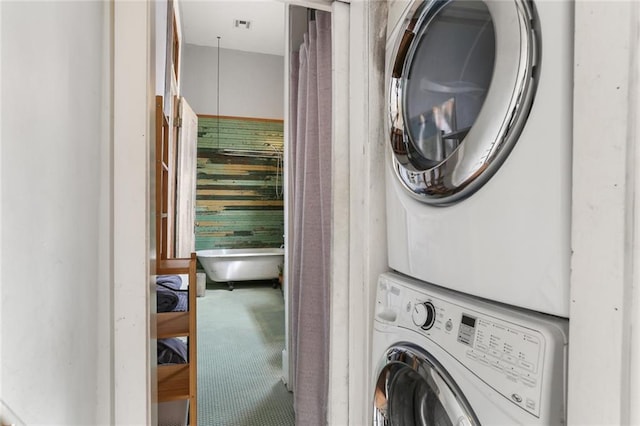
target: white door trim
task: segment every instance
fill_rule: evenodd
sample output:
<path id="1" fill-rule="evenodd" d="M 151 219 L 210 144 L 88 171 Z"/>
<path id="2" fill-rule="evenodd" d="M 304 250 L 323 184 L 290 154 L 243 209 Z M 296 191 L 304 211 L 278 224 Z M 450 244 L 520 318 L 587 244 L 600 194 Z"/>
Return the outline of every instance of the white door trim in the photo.
<path id="1" fill-rule="evenodd" d="M 332 12 L 332 7 L 333 0 L 278 0 L 288 5 L 304 7 L 319 10 L 327 11 Z"/>
<path id="2" fill-rule="evenodd" d="M 383 89 L 387 2 L 358 2 L 350 3 L 350 78 L 349 85 L 350 107 L 350 172 L 349 195 L 350 204 L 349 243 L 349 280 L 348 313 L 349 347 L 348 352 L 350 361 L 348 379 L 349 425 L 371 424 L 372 378 L 371 342 L 373 311 L 378 274 L 388 270 L 384 178 L 383 172 L 385 148 L 383 129 Z"/>
<path id="3" fill-rule="evenodd" d="M 330 327 L 329 380 L 327 424 L 332 425 L 349 425 L 349 353 L 343 349 L 349 347 L 349 327 L 344 326 L 349 322 L 349 275 L 350 259 L 349 246 L 350 234 L 349 211 L 350 176 L 349 130 L 350 125 L 349 98 L 349 75 L 350 47 L 348 41 L 350 37 L 350 8 L 348 4 L 335 1 L 332 6 L 332 166 L 331 186 L 332 190 L 332 213 L 330 281 Z"/>
<path id="4" fill-rule="evenodd" d="M 154 237 L 152 168 L 154 131 L 153 122 L 155 107 L 155 61 L 153 57 L 155 11 L 153 2 L 114 1 L 113 6 L 113 175 L 113 221 L 112 225 L 113 281 L 113 424 L 156 424 L 155 412 L 152 398 L 155 394 L 155 351 L 152 347 L 155 329 L 150 317 L 152 294 L 151 272 L 153 268 Z"/>
<path id="5" fill-rule="evenodd" d="M 639 7 L 636 2 L 575 2 L 574 160 L 573 167 L 572 228 L 572 261 L 568 389 L 568 424 L 637 424 L 640 416 L 637 400 L 640 386 L 638 331 L 638 293 L 640 260 L 637 247 L 638 235 L 636 192 L 640 185 L 640 177 L 637 165 L 639 81 L 638 34 Z"/>

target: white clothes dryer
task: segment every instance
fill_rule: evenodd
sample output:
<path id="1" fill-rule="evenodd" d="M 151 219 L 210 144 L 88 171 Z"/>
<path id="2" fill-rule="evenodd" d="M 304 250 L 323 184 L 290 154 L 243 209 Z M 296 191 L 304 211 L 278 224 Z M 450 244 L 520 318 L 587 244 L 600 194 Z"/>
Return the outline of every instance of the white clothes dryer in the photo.
<path id="1" fill-rule="evenodd" d="M 566 425 L 566 389 L 568 334 L 568 320 L 482 300 L 468 295 L 419 282 L 410 278 L 387 272 L 379 277 L 372 341 L 374 369 L 372 377 L 373 424 L 377 426 L 492 425 Z"/>
<path id="2" fill-rule="evenodd" d="M 389 10 L 386 64 L 386 133 L 389 137 L 386 174 L 388 254 L 390 268 L 416 278 L 477 296 L 563 317 L 569 317 L 570 225 L 572 124 L 573 1 L 487 0 L 392 1 Z"/>

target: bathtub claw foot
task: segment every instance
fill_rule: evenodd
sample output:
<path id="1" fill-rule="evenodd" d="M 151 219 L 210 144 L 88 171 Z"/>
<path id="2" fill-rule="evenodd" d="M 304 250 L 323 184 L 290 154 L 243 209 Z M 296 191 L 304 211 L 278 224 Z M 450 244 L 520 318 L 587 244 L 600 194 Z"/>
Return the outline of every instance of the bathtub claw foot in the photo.
<path id="1" fill-rule="evenodd" d="M 233 291 L 234 287 L 233 282 L 229 282 L 227 283 L 228 285 L 228 289 L 229 291 Z"/>

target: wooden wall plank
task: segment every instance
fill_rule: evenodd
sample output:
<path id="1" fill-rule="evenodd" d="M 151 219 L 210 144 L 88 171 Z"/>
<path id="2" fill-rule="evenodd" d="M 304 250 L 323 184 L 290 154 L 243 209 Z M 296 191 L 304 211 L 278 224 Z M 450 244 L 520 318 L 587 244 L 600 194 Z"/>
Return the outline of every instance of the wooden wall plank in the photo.
<path id="1" fill-rule="evenodd" d="M 279 247 L 283 242 L 284 226 L 282 188 L 283 121 L 231 117 L 199 116 L 196 205 L 196 250 L 218 248 Z"/>

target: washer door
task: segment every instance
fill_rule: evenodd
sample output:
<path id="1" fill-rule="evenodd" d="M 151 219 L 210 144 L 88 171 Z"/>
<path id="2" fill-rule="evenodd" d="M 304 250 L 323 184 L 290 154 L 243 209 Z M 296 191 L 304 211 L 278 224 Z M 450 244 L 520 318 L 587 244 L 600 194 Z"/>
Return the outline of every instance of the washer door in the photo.
<path id="1" fill-rule="evenodd" d="M 528 0 L 493 0 L 489 1 L 433 0 L 416 2 L 408 12 L 392 52 L 389 71 L 389 127 L 394 170 L 397 177 L 414 198 L 432 205 L 448 205 L 464 199 L 480 188 L 495 173 L 515 144 L 530 110 L 535 90 L 535 64 L 538 56 L 531 5 Z"/>
<path id="2" fill-rule="evenodd" d="M 374 392 L 374 426 L 450 426 L 479 425 L 479 422 L 458 386 L 437 361 L 428 353 L 411 345 L 398 344 L 387 351 L 380 370 Z"/>

